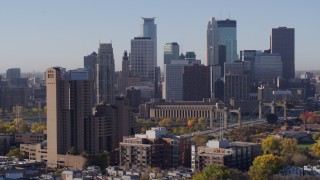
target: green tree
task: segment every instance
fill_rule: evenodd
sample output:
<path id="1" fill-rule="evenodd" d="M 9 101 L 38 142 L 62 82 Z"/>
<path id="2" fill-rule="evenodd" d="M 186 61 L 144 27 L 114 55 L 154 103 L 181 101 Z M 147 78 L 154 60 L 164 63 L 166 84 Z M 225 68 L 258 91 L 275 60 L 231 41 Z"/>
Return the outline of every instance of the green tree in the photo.
<path id="1" fill-rule="evenodd" d="M 298 141 L 296 139 L 292 138 L 284 138 L 281 142 L 281 155 L 292 156 L 295 152 L 296 154 L 297 148 Z"/>
<path id="2" fill-rule="evenodd" d="M 274 137 L 268 137 L 261 142 L 262 146 L 262 147 L 264 154 L 279 154 L 280 152 L 280 138 Z"/>
<path id="3" fill-rule="evenodd" d="M 274 174 L 278 173 L 278 172 L 282 167 L 282 163 L 281 158 L 272 154 L 266 154 L 268 155 L 264 155 L 256 157 L 253 162 L 253 165 L 250 167 L 249 174 L 253 180 L 266 180 L 271 176 Z"/>
<path id="4" fill-rule="evenodd" d="M 104 170 L 108 167 L 109 163 L 110 153 L 108 152 L 104 152 L 102 153 L 92 154 L 88 154 L 84 153 L 83 155 L 86 159 L 87 158 L 86 166 L 91 166 L 93 165 L 98 166 L 100 167 L 102 171 L 106 171 Z"/>
<path id="5" fill-rule="evenodd" d="M 196 135 L 192 138 L 193 142 L 197 145 L 205 145 L 208 140 L 208 135 L 197 135 L 199 134 Z"/>
<path id="6" fill-rule="evenodd" d="M 22 158 L 23 156 L 23 155 L 19 148 L 14 148 L 10 150 L 6 155 L 8 157 L 13 157 Z"/>
<path id="7" fill-rule="evenodd" d="M 227 167 L 220 165 L 214 164 L 210 164 L 205 168 L 203 172 L 199 173 L 196 173 L 192 178 L 192 180 L 201 180 L 218 179 L 228 179 L 230 176 L 230 172 Z"/>
<path id="8" fill-rule="evenodd" d="M 312 155 L 317 158 L 320 158 L 320 141 L 312 145 L 311 150 Z"/>
<path id="9" fill-rule="evenodd" d="M 205 118 L 204 117 L 200 117 L 199 119 L 198 117 L 198 124 L 203 124 L 205 122 Z"/>
<path id="10" fill-rule="evenodd" d="M 160 127 L 172 127 L 173 123 L 172 119 L 170 118 L 166 118 L 162 120 L 161 120 L 159 124 Z"/>

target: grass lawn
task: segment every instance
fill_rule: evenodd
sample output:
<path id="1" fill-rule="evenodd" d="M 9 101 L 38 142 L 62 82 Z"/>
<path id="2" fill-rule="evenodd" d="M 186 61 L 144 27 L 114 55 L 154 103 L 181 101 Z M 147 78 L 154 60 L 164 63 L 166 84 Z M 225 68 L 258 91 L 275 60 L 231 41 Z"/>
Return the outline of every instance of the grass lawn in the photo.
<path id="1" fill-rule="evenodd" d="M 297 147 L 301 149 L 306 149 L 307 148 L 311 149 L 311 146 L 315 143 L 300 143 L 302 144 L 298 144 Z"/>

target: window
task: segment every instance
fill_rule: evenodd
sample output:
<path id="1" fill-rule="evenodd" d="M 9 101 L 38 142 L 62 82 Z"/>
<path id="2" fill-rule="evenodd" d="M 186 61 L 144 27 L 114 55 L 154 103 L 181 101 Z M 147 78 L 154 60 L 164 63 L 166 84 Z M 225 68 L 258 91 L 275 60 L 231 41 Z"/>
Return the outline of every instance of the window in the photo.
<path id="1" fill-rule="evenodd" d="M 54 78 L 54 74 L 48 74 L 48 78 Z"/>

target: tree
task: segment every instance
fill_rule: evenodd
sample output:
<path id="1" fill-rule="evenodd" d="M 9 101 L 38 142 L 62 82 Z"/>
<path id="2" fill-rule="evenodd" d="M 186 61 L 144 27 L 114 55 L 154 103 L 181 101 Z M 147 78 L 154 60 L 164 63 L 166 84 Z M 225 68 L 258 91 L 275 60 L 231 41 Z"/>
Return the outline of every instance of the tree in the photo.
<path id="1" fill-rule="evenodd" d="M 198 124 L 203 124 L 205 122 L 205 118 L 204 117 L 200 117 L 199 119 L 198 117 Z"/>
<path id="2" fill-rule="evenodd" d="M 208 135 L 199 135 L 201 134 L 197 135 L 199 134 L 196 135 L 192 138 L 193 142 L 197 145 L 205 145 L 208 140 Z"/>
<path id="3" fill-rule="evenodd" d="M 14 148 L 10 150 L 6 155 L 8 157 L 15 157 L 19 158 L 19 159 L 23 157 L 23 155 L 19 148 Z"/>
<path id="4" fill-rule="evenodd" d="M 292 138 L 284 138 L 281 142 L 281 155 L 291 156 L 297 151 L 297 147 L 298 141 L 296 139 Z"/>
<path id="5" fill-rule="evenodd" d="M 192 118 L 188 120 L 187 123 L 188 128 L 189 127 L 193 127 L 197 121 L 197 119 L 196 118 Z"/>
<path id="6" fill-rule="evenodd" d="M 33 123 L 32 123 L 30 132 L 31 131 L 33 133 L 43 132 L 43 131 L 47 129 L 46 123 L 44 122 L 35 122 Z"/>
<path id="7" fill-rule="evenodd" d="M 160 127 L 172 127 L 173 123 L 172 119 L 170 118 L 166 118 L 162 120 L 161 120 L 159 124 Z"/>
<path id="8" fill-rule="evenodd" d="M 280 138 L 274 137 L 267 137 L 267 138 L 263 140 L 261 144 L 262 144 L 262 147 L 264 154 L 279 154 L 280 152 Z"/>
<path id="9" fill-rule="evenodd" d="M 203 172 L 195 174 L 192 179 L 195 180 L 200 180 L 217 179 L 226 179 L 230 177 L 230 172 L 227 167 L 220 165 L 214 164 L 210 164 L 205 168 Z"/>
<path id="10" fill-rule="evenodd" d="M 253 162 L 253 165 L 250 167 L 249 174 L 253 180 L 265 180 L 267 179 L 274 174 L 278 173 L 278 172 L 282 167 L 282 163 L 281 158 L 272 154 L 266 154 L 268 155 L 264 155 L 256 157 Z"/>
<path id="11" fill-rule="evenodd" d="M 312 155 L 317 158 L 320 158 L 320 141 L 312 145 L 311 150 Z"/>
<path id="12" fill-rule="evenodd" d="M 292 160 L 294 164 L 294 165 L 299 166 L 300 166 L 300 167 L 308 164 L 309 162 L 309 161 L 308 157 L 303 154 L 299 153 L 297 153 L 292 156 Z"/>
<path id="13" fill-rule="evenodd" d="M 320 133 L 313 133 L 312 136 L 315 141 L 319 140 L 320 138 Z"/>

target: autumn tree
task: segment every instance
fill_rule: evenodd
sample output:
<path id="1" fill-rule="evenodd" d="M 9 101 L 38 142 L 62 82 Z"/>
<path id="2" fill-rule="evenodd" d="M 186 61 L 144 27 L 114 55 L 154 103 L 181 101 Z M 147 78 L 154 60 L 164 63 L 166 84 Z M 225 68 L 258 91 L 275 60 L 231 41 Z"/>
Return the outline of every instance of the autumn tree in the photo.
<path id="1" fill-rule="evenodd" d="M 218 179 L 228 179 L 230 176 L 230 172 L 227 167 L 220 165 L 214 164 L 210 164 L 200 173 L 196 173 L 192 178 L 192 180 L 201 180 Z"/>
<path id="2" fill-rule="evenodd" d="M 261 142 L 261 143 L 264 154 L 279 154 L 280 152 L 280 138 L 274 137 L 268 137 Z"/>
<path id="3" fill-rule="evenodd" d="M 253 180 L 266 180 L 271 176 L 274 174 L 278 173 L 278 172 L 282 167 L 282 163 L 281 158 L 272 154 L 267 154 L 265 155 L 259 156 L 254 159 L 253 164 L 250 168 L 249 173 L 249 174 Z"/>
<path id="4" fill-rule="evenodd" d="M 33 133 L 42 132 L 47 129 L 46 123 L 44 122 L 34 122 L 31 126 L 31 130 L 29 130 Z"/>
<path id="5" fill-rule="evenodd" d="M 307 156 L 303 154 L 299 153 L 297 153 L 293 155 L 291 159 L 293 160 L 291 161 L 295 164 L 293 165 L 299 166 L 300 166 L 300 167 L 308 164 L 309 162 L 309 160 Z"/>
<path id="6" fill-rule="evenodd" d="M 281 140 L 281 146 L 280 144 L 281 151 L 281 155 L 291 156 L 297 151 L 297 147 L 298 141 L 296 139 L 292 138 L 283 138 L 285 139 Z"/>
<path id="7" fill-rule="evenodd" d="M 159 126 L 162 127 L 172 127 L 173 123 L 172 119 L 170 118 L 166 118 L 164 119 L 159 122 Z"/>
<path id="8" fill-rule="evenodd" d="M 320 158 L 320 141 L 312 145 L 311 150 L 312 155 L 317 158 Z"/>

